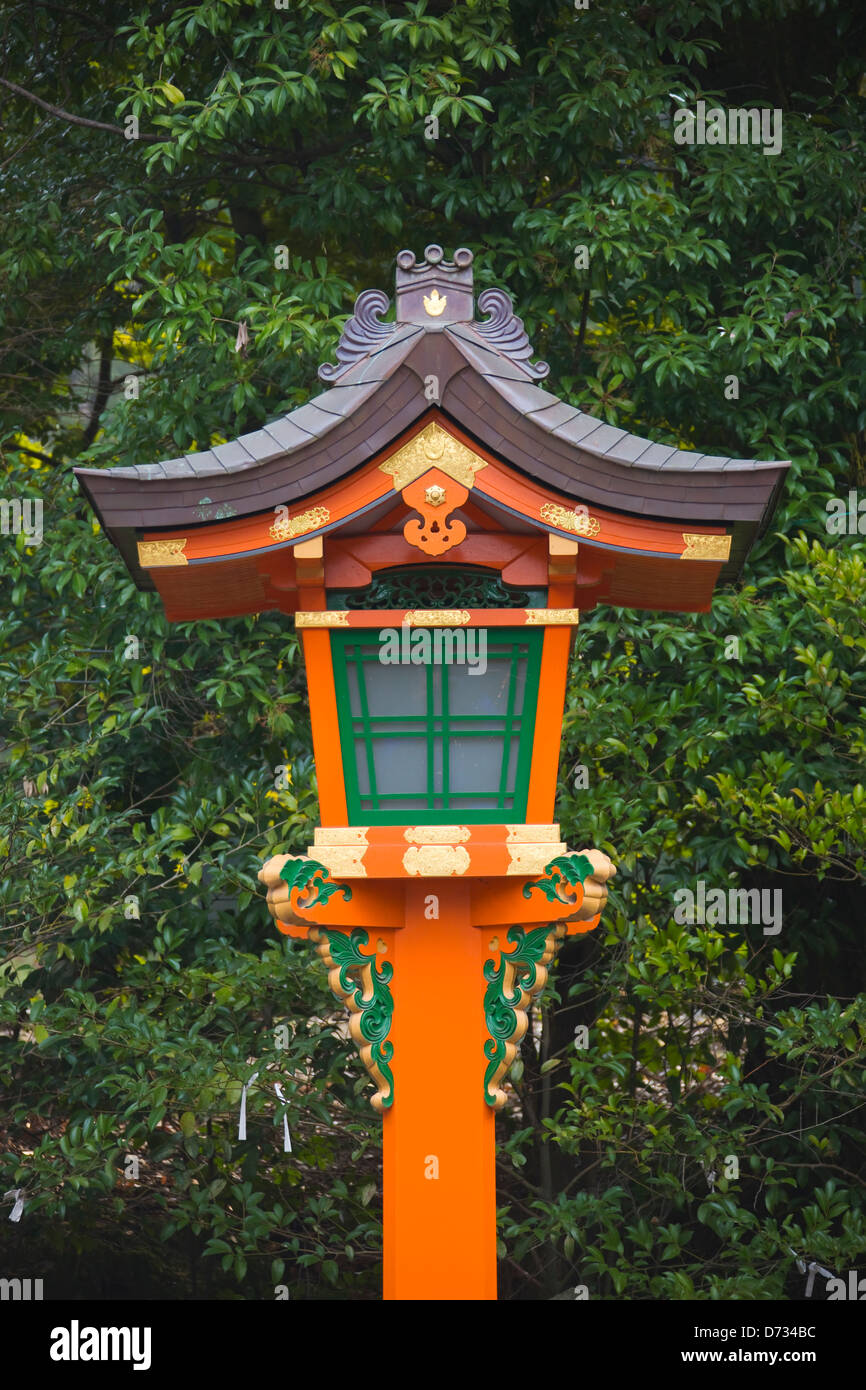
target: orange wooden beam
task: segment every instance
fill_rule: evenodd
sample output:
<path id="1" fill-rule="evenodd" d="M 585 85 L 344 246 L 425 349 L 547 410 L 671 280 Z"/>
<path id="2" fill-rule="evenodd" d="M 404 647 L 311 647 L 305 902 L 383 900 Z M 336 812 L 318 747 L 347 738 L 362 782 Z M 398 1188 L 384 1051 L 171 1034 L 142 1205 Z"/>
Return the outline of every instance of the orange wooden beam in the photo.
<path id="1" fill-rule="evenodd" d="M 485 1029 L 482 967 L 490 953 L 484 934 L 471 930 L 469 887 L 466 883 L 442 880 L 406 884 L 406 930 L 395 935 L 393 951 L 395 1004 L 391 1031 L 395 1103 L 383 1116 L 384 1255 L 383 1290 L 385 1300 L 494 1300 L 496 1296 L 495 1112 L 484 1102 L 483 1086 Z M 433 897 L 438 917 L 431 917 Z"/>

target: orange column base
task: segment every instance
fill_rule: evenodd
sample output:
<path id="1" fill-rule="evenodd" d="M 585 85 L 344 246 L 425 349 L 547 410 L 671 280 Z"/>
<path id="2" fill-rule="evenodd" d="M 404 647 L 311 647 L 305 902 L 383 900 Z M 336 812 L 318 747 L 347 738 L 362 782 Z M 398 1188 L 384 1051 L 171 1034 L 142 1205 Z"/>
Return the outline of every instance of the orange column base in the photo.
<path id="1" fill-rule="evenodd" d="M 483 1088 L 485 1031 L 482 964 L 490 954 L 485 933 L 472 928 L 469 884 L 451 880 L 429 879 L 406 885 L 406 928 L 391 937 L 396 986 L 393 1019 L 389 1036 L 394 1045 L 394 1107 L 383 1116 L 384 1260 L 383 1291 L 385 1300 L 496 1300 L 496 1253 L 495 1128 L 493 1110 L 485 1103 Z"/>
<path id="2" fill-rule="evenodd" d="M 378 1089 L 371 1102 L 383 1115 L 383 1179 L 384 1299 L 430 1301 L 496 1300 L 495 1112 L 484 1095 L 503 1103 L 502 1079 L 528 1023 L 524 1005 L 544 987 L 549 963 L 565 933 L 589 931 L 597 925 L 615 867 L 597 850 L 569 852 L 558 839 L 558 827 L 526 826 L 526 840 L 505 840 L 515 827 L 452 828 L 455 837 L 424 842 L 419 827 L 317 830 L 317 845 L 308 857 L 275 855 L 258 874 L 268 888 L 268 905 L 281 931 L 294 935 L 312 934 L 329 969 L 330 987 L 350 1008 L 352 1036 Z M 392 968 L 386 1057 L 377 1052 L 361 1020 L 366 1007 L 377 1008 L 375 972 L 382 955 Z M 484 965 L 489 960 L 514 1016 L 511 1037 L 487 1038 Z M 536 935 L 531 959 L 523 958 L 508 928 L 520 923 Z M 334 936 L 350 937 L 357 926 L 363 939 L 348 952 L 335 948 Z"/>

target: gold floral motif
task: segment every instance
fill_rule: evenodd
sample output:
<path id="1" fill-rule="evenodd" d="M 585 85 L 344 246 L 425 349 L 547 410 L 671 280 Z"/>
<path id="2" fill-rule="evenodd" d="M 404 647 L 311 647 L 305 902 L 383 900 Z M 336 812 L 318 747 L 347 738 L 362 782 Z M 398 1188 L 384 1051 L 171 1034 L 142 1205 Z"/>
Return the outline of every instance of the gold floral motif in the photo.
<path id="1" fill-rule="evenodd" d="M 427 844 L 450 844 L 455 845 L 470 839 L 471 831 L 467 826 L 456 826 L 442 825 L 440 826 L 430 826 L 410 827 L 404 830 L 404 838 L 410 844 L 422 845 Z"/>
<path id="2" fill-rule="evenodd" d="M 349 627 L 349 610 L 323 610 L 321 611 L 299 611 L 295 613 L 295 622 L 296 628 L 314 628 Z"/>
<path id="3" fill-rule="evenodd" d="M 560 625 L 575 626 L 579 624 L 579 609 L 525 609 L 525 625 L 562 626 Z"/>
<path id="4" fill-rule="evenodd" d="M 408 849 L 403 857 L 403 865 L 408 875 L 415 877 L 447 877 L 464 875 L 470 865 L 470 855 L 463 846 L 443 845 L 427 843 L 419 846 L 413 845 Z"/>
<path id="5" fill-rule="evenodd" d="M 447 495 L 445 489 L 439 485 L 434 485 L 426 489 L 425 496 L 425 500 L 429 506 L 438 507 L 445 503 Z"/>
<path id="6" fill-rule="evenodd" d="M 487 466 L 486 461 L 436 423 L 432 421 L 390 457 L 379 465 L 380 470 L 391 476 L 395 491 L 400 491 L 435 466 L 466 488 L 472 489 L 476 473 Z"/>
<path id="7" fill-rule="evenodd" d="M 292 518 L 286 517 L 280 517 L 269 529 L 270 536 L 276 540 L 287 540 L 315 529 L 328 523 L 330 519 L 330 513 L 328 508 L 320 506 L 311 509 Z"/>
<path id="8" fill-rule="evenodd" d="M 589 516 L 588 512 L 579 512 L 551 503 L 544 503 L 540 509 L 540 518 L 561 529 L 567 530 L 577 534 L 588 536 L 597 536 L 601 530 L 599 519 Z"/>
<path id="9" fill-rule="evenodd" d="M 683 533 L 683 540 L 685 547 L 680 558 L 687 559 L 716 560 L 725 561 L 729 559 L 732 539 L 731 535 L 715 535 Z"/>
<path id="10" fill-rule="evenodd" d="M 188 541 L 184 539 L 179 539 L 152 541 L 141 541 L 137 543 L 139 565 L 144 568 L 149 568 L 173 566 L 186 566 L 189 562 L 183 551 Z"/>
<path id="11" fill-rule="evenodd" d="M 451 627 L 469 623 L 471 616 L 469 611 L 465 610 L 411 610 L 404 613 L 402 621 L 410 626 L 417 627 Z"/>

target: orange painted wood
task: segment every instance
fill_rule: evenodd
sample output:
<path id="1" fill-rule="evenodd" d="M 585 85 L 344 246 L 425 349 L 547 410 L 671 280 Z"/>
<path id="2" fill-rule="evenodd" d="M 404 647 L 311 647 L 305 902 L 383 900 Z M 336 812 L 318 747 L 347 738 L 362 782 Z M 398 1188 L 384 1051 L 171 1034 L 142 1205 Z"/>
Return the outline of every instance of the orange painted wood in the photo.
<path id="1" fill-rule="evenodd" d="M 537 549 L 530 535 L 499 530 L 503 522 L 484 508 L 505 507 L 528 527 L 544 528 L 541 507 L 551 503 L 572 513 L 574 502 L 504 464 L 434 409 L 349 478 L 321 491 L 289 511 L 292 518 L 315 507 L 327 508 L 329 527 L 348 521 L 379 501 L 394 500 L 387 519 L 369 523 L 365 536 L 338 538 L 332 530 L 325 538 L 325 562 L 328 587 L 353 586 L 364 580 L 363 568 L 376 569 L 388 565 L 428 563 L 431 558 L 407 543 L 400 532 L 405 518 L 390 478 L 379 465 L 433 420 L 488 462 L 477 474 L 465 511 L 472 525 L 483 527 L 447 552 L 458 563 L 487 565 L 501 571 L 506 582 L 529 585 L 546 582 L 546 531 L 536 531 Z M 186 539 L 185 558 L 193 564 L 147 569 L 173 621 L 244 614 L 276 609 L 288 613 L 307 606 L 295 588 L 297 577 L 292 547 L 269 535 L 276 513 L 272 509 L 250 516 L 196 526 L 144 531 L 144 540 Z M 670 523 L 592 506 L 588 515 L 599 524 L 598 535 L 581 540 L 578 586 L 584 588 L 578 606 L 585 609 L 602 600 L 620 606 L 675 612 L 708 611 L 722 561 L 682 561 L 685 531 L 722 536 L 726 528 L 702 523 Z M 602 556 L 600 573 L 592 553 Z M 380 532 L 382 525 L 401 529 Z"/>
<path id="2" fill-rule="evenodd" d="M 298 901 L 301 895 L 296 888 L 291 895 L 293 909 L 303 918 L 310 918 L 302 925 L 275 920 L 279 932 L 294 937 L 307 935 L 310 927 L 333 927 L 348 931 L 357 926 L 378 930 L 400 930 L 404 924 L 404 903 L 402 886 L 395 883 L 369 883 L 363 880 L 351 880 L 352 897 L 347 901 L 341 893 L 335 893 L 326 901 L 304 909 Z M 285 901 L 290 900 L 289 887 L 286 883 Z M 275 895 L 271 900 L 276 903 L 281 900 Z"/>
<path id="3" fill-rule="evenodd" d="M 381 470 L 381 464 L 432 421 L 466 444 L 489 464 L 477 473 L 471 498 L 477 507 L 485 498 L 501 503 L 536 525 L 541 525 L 540 506 L 550 502 L 574 511 L 574 501 L 516 472 L 462 432 L 437 411 L 432 411 L 352 476 L 304 500 L 303 504 L 290 508 L 291 517 L 324 505 L 329 511 L 329 526 L 348 517 L 393 492 L 391 478 Z M 273 508 L 251 516 L 184 528 L 143 531 L 142 540 L 171 539 L 186 531 L 186 559 L 236 555 L 262 547 L 273 547 L 279 543 L 269 534 L 275 517 Z M 697 530 L 706 535 L 725 535 L 725 527 L 697 522 L 691 525 L 639 518 L 593 505 L 588 511 L 602 523 L 598 539 L 609 544 L 654 552 L 660 556 L 680 557 L 683 548 L 682 531 Z M 716 569 L 712 562 L 701 562 L 705 567 Z"/>
<path id="4" fill-rule="evenodd" d="M 534 734 L 526 819 L 530 823 L 552 822 L 558 772 L 571 636 L 571 628 L 545 628 L 540 674 L 538 702 Z"/>
<path id="5" fill-rule="evenodd" d="M 431 564 L 431 559 L 406 541 L 400 533 L 369 533 L 363 536 L 326 539 L 326 583 L 329 588 L 350 587 L 370 580 L 362 578 L 364 571 L 369 575 L 382 568 L 408 564 Z M 526 535 L 490 530 L 483 533 L 470 533 L 460 546 L 454 563 L 484 565 L 496 570 L 512 570 L 507 582 L 541 587 L 547 583 L 547 555 L 546 536 Z M 399 515 L 404 522 L 409 515 L 403 508 Z"/>
<path id="6" fill-rule="evenodd" d="M 496 1300 L 496 1215 L 494 1114 L 483 1098 L 485 1024 L 483 962 L 490 954 L 484 933 L 471 930 L 469 886 L 460 882 L 429 880 L 406 886 L 406 930 L 395 935 L 392 952 L 394 1012 L 390 1036 L 393 1043 L 394 1105 L 383 1116 L 383 1182 L 384 1300 Z M 425 897 L 438 895 L 439 920 L 425 918 Z M 436 1159 L 438 1177 L 426 1176 Z"/>
<path id="7" fill-rule="evenodd" d="M 303 632 L 303 649 L 307 678 L 312 735 L 320 805 L 320 822 L 322 826 L 345 826 L 348 821 L 348 813 L 330 645 L 330 633 L 325 629 L 308 629 Z"/>
<path id="8" fill-rule="evenodd" d="M 534 876 L 532 872 L 511 873 L 515 854 L 528 844 L 543 844 L 542 865 L 563 851 L 558 826 L 528 824 L 526 839 L 520 842 L 509 839 L 509 826 L 505 824 L 473 824 L 466 826 L 457 825 L 447 837 L 440 836 L 438 827 L 373 826 L 364 828 L 365 842 L 359 846 L 352 836 L 358 832 L 356 827 L 346 830 L 347 841 L 360 860 L 363 873 L 357 877 L 334 870 L 334 877 L 355 884 L 407 878 L 430 882 L 434 876 L 464 879 L 489 877 L 498 879 L 508 877 L 518 883 Z M 438 850 L 447 859 L 454 872 L 436 865 L 428 878 L 419 872 L 419 863 Z M 308 852 L 311 859 L 328 860 L 327 847 L 314 844 Z M 558 836 L 555 840 L 548 839 L 551 830 Z"/>
<path id="9" fill-rule="evenodd" d="M 528 878 L 491 878 L 471 880 L 471 913 L 473 926 L 487 930 L 519 924 L 529 928 L 554 922 L 578 910 L 583 900 L 582 890 L 576 893 L 576 901 L 573 906 L 559 905 L 551 902 L 540 890 L 532 890 L 528 899 L 522 893 Z M 582 928 L 587 925 L 582 922 L 575 924 Z M 541 877 L 540 871 L 535 877 Z"/>

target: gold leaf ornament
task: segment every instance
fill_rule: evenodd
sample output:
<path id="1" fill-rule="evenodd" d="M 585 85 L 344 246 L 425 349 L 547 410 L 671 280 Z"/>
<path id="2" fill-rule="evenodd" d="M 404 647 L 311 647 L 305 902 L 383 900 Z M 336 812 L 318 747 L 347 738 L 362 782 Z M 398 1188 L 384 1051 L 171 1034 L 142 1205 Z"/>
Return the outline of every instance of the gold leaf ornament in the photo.
<path id="1" fill-rule="evenodd" d="M 427 314 L 432 317 L 439 317 L 443 312 L 447 304 L 447 296 L 440 296 L 438 290 L 434 288 L 430 296 L 424 295 L 423 298 L 424 307 Z"/>

